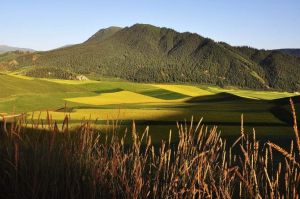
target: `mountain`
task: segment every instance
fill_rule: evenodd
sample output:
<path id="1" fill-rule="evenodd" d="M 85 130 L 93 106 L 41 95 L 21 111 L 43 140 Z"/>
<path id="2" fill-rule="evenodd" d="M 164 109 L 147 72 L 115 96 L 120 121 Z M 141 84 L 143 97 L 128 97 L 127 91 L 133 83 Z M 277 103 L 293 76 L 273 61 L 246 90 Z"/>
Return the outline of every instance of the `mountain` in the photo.
<path id="1" fill-rule="evenodd" d="M 113 27 L 100 30 L 86 41 L 81 44 L 71 46 L 46 52 L 40 52 L 23 55 L 16 58 L 16 62 L 21 66 L 33 66 L 54 67 L 77 74 L 96 74 L 100 76 L 104 76 L 117 77 L 137 82 L 184 83 L 210 84 L 222 86 L 232 86 L 244 88 L 261 89 L 267 89 L 291 91 L 300 91 L 300 58 L 293 56 L 287 55 L 277 51 L 272 51 L 260 50 L 248 47 L 234 47 L 222 42 L 217 42 L 194 33 L 185 32 L 181 33 L 171 29 L 157 27 L 146 24 L 136 24 L 132 26 L 123 28 Z M 30 75 L 41 77 L 45 76 L 45 73 L 31 71 Z"/>
<path id="2" fill-rule="evenodd" d="M 26 48 L 21 48 L 8 46 L 4 45 L 0 45 L 0 54 L 13 51 L 18 51 L 29 52 L 33 52 L 34 50 Z"/>
<path id="3" fill-rule="evenodd" d="M 108 38 L 110 37 L 122 29 L 122 28 L 114 26 L 112 26 L 110 27 L 105 29 L 101 29 L 87 40 L 85 43 L 99 42 L 103 41 Z"/>
<path id="4" fill-rule="evenodd" d="M 63 48 L 70 47 L 74 45 L 77 45 L 75 44 L 67 44 L 53 49 L 52 50 L 62 49 Z"/>
<path id="5" fill-rule="evenodd" d="M 283 52 L 282 53 L 294 56 L 300 57 L 300 49 L 279 49 L 275 51 Z"/>

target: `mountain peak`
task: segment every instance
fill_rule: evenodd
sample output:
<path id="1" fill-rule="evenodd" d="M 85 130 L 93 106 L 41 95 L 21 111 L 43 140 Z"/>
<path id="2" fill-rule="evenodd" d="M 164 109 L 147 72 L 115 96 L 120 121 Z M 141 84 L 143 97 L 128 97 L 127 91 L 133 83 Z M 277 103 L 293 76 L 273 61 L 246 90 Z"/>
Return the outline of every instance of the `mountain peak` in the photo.
<path id="1" fill-rule="evenodd" d="M 133 25 L 130 27 L 132 28 L 136 27 L 141 28 L 148 28 L 159 29 L 159 27 L 149 24 L 137 23 Z"/>
<path id="2" fill-rule="evenodd" d="M 173 30 L 168 28 L 156 26 L 150 24 L 146 24 L 138 23 L 136 24 L 135 24 L 130 27 L 127 27 L 130 29 L 134 31 L 140 31 L 147 32 L 145 31 L 152 32 L 160 32 L 162 30 L 170 30 L 175 31 Z"/>
<path id="3" fill-rule="evenodd" d="M 89 38 L 85 43 L 96 42 L 100 42 L 110 37 L 122 29 L 121 27 L 114 26 L 110 26 L 110 27 L 102 29 L 101 29 Z"/>

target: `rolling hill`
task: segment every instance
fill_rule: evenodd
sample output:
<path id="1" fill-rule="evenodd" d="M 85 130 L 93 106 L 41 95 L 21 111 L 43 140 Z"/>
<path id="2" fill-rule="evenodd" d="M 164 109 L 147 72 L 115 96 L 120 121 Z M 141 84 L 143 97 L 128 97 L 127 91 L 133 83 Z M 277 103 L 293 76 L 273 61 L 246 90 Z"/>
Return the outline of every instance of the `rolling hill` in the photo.
<path id="1" fill-rule="evenodd" d="M 300 58 L 275 51 L 260 50 L 248 47 L 234 47 L 222 42 L 217 42 L 194 33 L 185 32 L 181 33 L 171 29 L 157 27 L 145 24 L 136 24 L 130 27 L 121 28 L 117 27 L 111 27 L 106 29 L 102 29 L 95 34 L 83 43 L 63 48 L 45 52 L 39 52 L 21 55 L 14 58 L 16 65 L 14 65 L 14 70 L 25 66 L 39 66 L 57 68 L 64 71 L 80 74 L 115 77 L 137 82 L 174 83 L 192 83 L 211 84 L 221 86 L 231 86 L 244 88 L 281 90 L 290 91 L 300 91 Z M 44 72 L 35 72 L 35 76 L 45 77 Z"/>

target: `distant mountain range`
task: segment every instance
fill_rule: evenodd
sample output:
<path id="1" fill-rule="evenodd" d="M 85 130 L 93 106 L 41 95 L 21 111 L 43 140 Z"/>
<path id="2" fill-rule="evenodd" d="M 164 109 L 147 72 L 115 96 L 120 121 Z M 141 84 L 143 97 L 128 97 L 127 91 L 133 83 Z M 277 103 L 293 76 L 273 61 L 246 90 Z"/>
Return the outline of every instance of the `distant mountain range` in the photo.
<path id="1" fill-rule="evenodd" d="M 276 51 L 279 51 L 285 54 L 291 55 L 294 56 L 300 57 L 300 49 L 279 49 Z"/>
<path id="2" fill-rule="evenodd" d="M 34 52 L 34 51 L 33 49 L 23 48 L 14 47 L 5 45 L 0 45 L 0 54 L 8 52 L 17 51 L 30 52 Z"/>
<path id="3" fill-rule="evenodd" d="M 261 89 L 267 89 L 291 91 L 300 91 L 300 58 L 292 55 L 282 50 L 260 50 L 248 47 L 237 47 L 231 46 L 223 42 L 217 42 L 194 33 L 185 32 L 181 33 L 171 29 L 157 27 L 145 24 L 137 24 L 127 28 L 112 27 L 100 30 L 84 42 L 79 44 L 44 52 L 38 52 L 16 55 L 9 60 L 1 61 L 6 59 L 0 57 L 0 68 L 12 68 L 16 69 L 25 66 L 30 66 L 25 74 L 38 77 L 48 77 L 47 74 L 59 74 L 59 77 L 70 77 L 74 74 L 95 74 L 99 76 L 103 76 L 116 77 L 138 82 L 155 82 L 209 84 L 224 86 L 232 86 L 244 88 Z M 7 63 L 15 61 L 13 67 L 9 67 Z M 51 71 L 56 71 L 56 73 L 51 73 Z M 67 75 L 60 75 L 63 73 Z"/>

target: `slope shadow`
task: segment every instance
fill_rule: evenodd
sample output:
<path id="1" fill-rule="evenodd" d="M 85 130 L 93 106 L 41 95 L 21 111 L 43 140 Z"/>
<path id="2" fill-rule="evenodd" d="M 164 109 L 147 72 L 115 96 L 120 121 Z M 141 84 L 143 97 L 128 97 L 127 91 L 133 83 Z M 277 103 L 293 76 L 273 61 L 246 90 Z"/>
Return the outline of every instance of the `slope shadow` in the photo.
<path id="1" fill-rule="evenodd" d="M 115 88 L 115 89 L 101 90 L 97 90 L 92 92 L 99 94 L 110 93 L 114 93 L 119 92 L 124 90 L 120 88 Z"/>
<path id="2" fill-rule="evenodd" d="M 274 103 L 280 105 L 289 105 L 290 103 L 289 99 L 291 98 L 295 104 L 300 104 L 300 96 L 292 96 L 294 97 L 289 97 L 281 98 L 273 100 L 271 101 Z"/>
<path id="3" fill-rule="evenodd" d="M 270 111 L 275 117 L 288 124 L 289 125 L 293 125 L 293 117 L 290 106 L 290 98 L 293 100 L 295 108 L 296 108 L 296 114 L 299 113 L 300 113 L 300 96 L 296 96 L 292 97 L 289 97 L 272 100 L 272 103 L 274 103 L 274 105 L 270 110 Z M 298 124 L 300 122 L 300 118 L 298 116 L 297 120 Z"/>
<path id="4" fill-rule="evenodd" d="M 215 102 L 232 101 L 257 101 L 257 100 L 246 98 L 241 97 L 236 95 L 224 92 L 220 92 L 222 93 L 219 93 L 212 95 L 199 96 L 190 98 L 184 102 L 190 103 L 194 103 L 209 102 Z"/>

